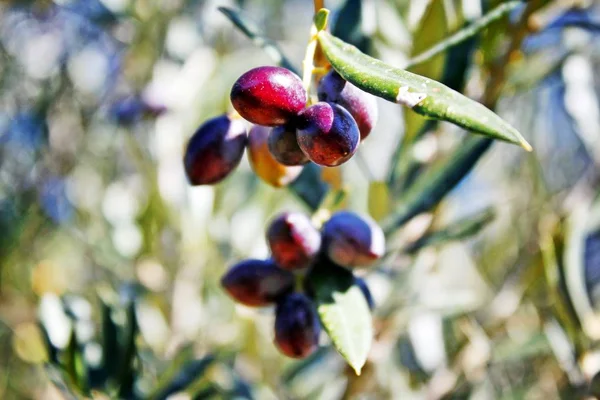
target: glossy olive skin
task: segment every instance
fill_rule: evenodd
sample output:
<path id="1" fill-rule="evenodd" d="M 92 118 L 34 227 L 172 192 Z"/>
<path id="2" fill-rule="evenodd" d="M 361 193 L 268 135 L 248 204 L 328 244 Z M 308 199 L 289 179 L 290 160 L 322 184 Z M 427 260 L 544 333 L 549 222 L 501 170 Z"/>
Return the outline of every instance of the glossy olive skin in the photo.
<path id="1" fill-rule="evenodd" d="M 254 172 L 265 182 L 275 187 L 281 187 L 286 186 L 295 180 L 303 170 L 303 166 L 288 166 L 281 163 L 272 155 L 269 149 L 268 144 L 271 128 L 259 125 L 254 125 L 250 130 L 248 137 L 248 146 L 247 144 L 249 162 Z"/>
<path id="2" fill-rule="evenodd" d="M 295 126 L 289 124 L 276 127 L 272 129 L 268 139 L 269 150 L 276 160 L 282 164 L 290 166 L 304 165 L 310 161 L 298 144 Z"/>
<path id="3" fill-rule="evenodd" d="M 366 300 L 370 310 L 374 310 L 375 304 L 373 297 L 369 288 L 365 280 L 359 277 L 355 277 L 355 281 L 356 285 L 360 288 Z"/>
<path id="4" fill-rule="evenodd" d="M 234 84 L 231 90 L 230 97 L 233 106 L 242 117 L 252 123 L 267 126 L 274 126 L 286 124 L 294 118 L 297 113 L 305 107 L 307 100 L 307 94 L 299 77 L 292 72 L 284 68 L 271 66 L 262 66 L 250 70 L 243 74 Z"/>
<path id="5" fill-rule="evenodd" d="M 337 264 L 349 267 L 355 267 L 360 266 L 365 267 L 371 265 L 380 258 L 382 257 L 385 251 L 385 239 L 383 231 L 371 218 L 364 216 L 360 216 L 352 212 L 346 211 L 341 211 L 336 213 L 324 224 L 322 232 L 322 247 L 329 258 Z"/>
<path id="6" fill-rule="evenodd" d="M 343 107 L 352 115 L 356 122 L 360 132 L 361 140 L 364 140 L 371 132 L 375 126 L 378 118 L 378 108 L 376 98 L 372 95 L 363 91 L 351 83 L 346 81 L 334 70 L 332 70 L 320 80 L 318 87 L 318 97 L 320 101 L 333 102 L 338 104 Z"/>
<path id="7" fill-rule="evenodd" d="M 305 358 L 315 351 L 318 347 L 319 334 L 321 329 L 317 314 L 314 306 L 310 299 L 303 294 L 293 293 L 283 298 L 278 304 L 276 309 L 275 324 L 275 343 L 277 347 L 284 355 L 294 358 Z"/>
<path id="8" fill-rule="evenodd" d="M 267 229 L 266 238 L 272 253 L 272 257 L 276 264 L 282 268 L 289 270 L 301 269 L 310 266 L 314 258 L 320 250 L 321 242 L 321 237 L 320 233 L 313 225 L 308 216 L 301 213 L 291 212 L 281 214 L 272 221 Z"/>
<path id="9" fill-rule="evenodd" d="M 215 184 L 227 177 L 237 166 L 242 158 L 247 141 L 246 126 L 244 121 L 238 118 L 231 118 L 226 115 L 222 115 L 211 119 L 202 124 L 188 142 L 184 158 L 184 165 L 187 177 L 191 185 L 200 185 Z"/>
<path id="10" fill-rule="evenodd" d="M 319 165 L 331 167 L 338 166 L 349 160 L 357 150 L 360 139 L 360 134 L 356 123 L 351 115 L 342 107 L 334 103 L 319 102 L 299 112 L 297 119 L 297 138 L 299 146 L 309 159 Z"/>
<path id="11" fill-rule="evenodd" d="M 247 306 L 256 307 L 267 306 L 272 304 L 280 298 L 293 290 L 295 280 L 293 274 L 279 268 L 270 260 L 247 259 L 235 265 L 225 274 L 221 280 L 221 285 L 230 296 L 236 301 Z"/>

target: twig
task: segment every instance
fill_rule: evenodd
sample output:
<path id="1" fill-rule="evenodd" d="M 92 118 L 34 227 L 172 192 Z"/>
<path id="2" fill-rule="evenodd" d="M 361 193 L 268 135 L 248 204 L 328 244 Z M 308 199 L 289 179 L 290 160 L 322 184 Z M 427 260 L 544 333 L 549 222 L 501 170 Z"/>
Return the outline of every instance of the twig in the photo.
<path id="1" fill-rule="evenodd" d="M 410 60 L 405 68 L 406 69 L 410 68 L 427 61 L 439 54 L 475 35 L 495 21 L 503 17 L 524 3 L 520 1 L 512 1 L 504 3 L 495 8 L 465 28 L 460 30 L 443 41 L 437 44 L 425 51 L 417 55 Z"/>

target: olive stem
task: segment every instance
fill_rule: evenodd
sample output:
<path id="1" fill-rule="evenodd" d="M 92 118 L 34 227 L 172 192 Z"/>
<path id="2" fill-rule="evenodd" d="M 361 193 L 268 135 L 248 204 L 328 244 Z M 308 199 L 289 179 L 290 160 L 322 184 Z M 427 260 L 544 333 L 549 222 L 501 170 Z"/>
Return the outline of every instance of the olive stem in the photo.
<path id="1" fill-rule="evenodd" d="M 303 69 L 303 86 L 308 94 L 310 91 L 311 81 L 314 67 L 313 62 L 317 44 L 317 36 L 318 32 L 316 26 L 313 24 L 311 27 L 310 35 L 310 39 L 307 46 L 304 59 L 302 63 Z"/>

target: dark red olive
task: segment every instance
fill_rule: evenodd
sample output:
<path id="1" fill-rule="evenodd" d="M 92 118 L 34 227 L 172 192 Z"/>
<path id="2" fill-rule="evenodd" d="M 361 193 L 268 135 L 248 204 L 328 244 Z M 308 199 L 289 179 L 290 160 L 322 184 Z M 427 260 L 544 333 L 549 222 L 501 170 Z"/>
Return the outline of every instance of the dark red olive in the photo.
<path id="1" fill-rule="evenodd" d="M 274 126 L 286 124 L 290 121 L 305 107 L 307 100 L 307 94 L 299 77 L 292 72 L 284 68 L 271 66 L 264 66 L 249 70 L 240 77 L 233 85 L 230 96 L 233 106 L 241 116 L 252 123 L 267 126 Z"/>
<path id="2" fill-rule="evenodd" d="M 288 271 L 283 270 L 279 268 L 270 260 L 265 260 L 247 259 L 235 265 L 225 274 L 221 280 L 221 285 L 233 299 L 242 304 L 257 307 L 270 305 L 282 296 L 292 291 L 294 286 L 295 280 L 294 275 Z"/>
<path id="3" fill-rule="evenodd" d="M 370 133 L 376 124 L 378 116 L 378 108 L 376 98 L 370 94 L 363 91 L 351 83 L 346 81 L 334 70 L 332 70 L 320 80 L 318 88 L 318 97 L 320 101 L 333 102 L 338 104 L 343 107 L 352 115 L 356 122 L 360 132 L 361 140 L 365 139 Z"/>
<path id="4" fill-rule="evenodd" d="M 282 125 L 272 129 L 268 140 L 269 150 L 275 159 L 282 164 L 290 166 L 304 165 L 310 161 L 300 148 L 298 144 L 295 126 L 289 125 Z"/>
<path id="5" fill-rule="evenodd" d="M 385 251 L 385 238 L 382 230 L 375 221 L 368 217 L 364 217 L 348 211 L 341 211 L 336 213 L 324 224 L 322 234 L 322 247 L 329 258 L 336 263 L 341 265 L 350 267 L 361 266 L 369 266 L 382 257 Z"/>
<path id="6" fill-rule="evenodd" d="M 184 160 L 184 167 L 190 184 L 199 185 L 214 184 L 224 179 L 236 168 L 242 158 L 247 141 L 246 126 L 245 122 L 239 118 L 230 118 L 226 114 L 209 120 L 202 124 L 188 142 Z"/>
<path id="7" fill-rule="evenodd" d="M 319 250 L 321 243 L 321 237 L 320 233 L 313 225 L 306 214 L 291 212 L 281 214 L 271 222 L 266 234 L 267 241 L 272 253 L 272 257 L 276 264 L 285 269 L 292 270 L 308 267 Z"/>
<path id="8" fill-rule="evenodd" d="M 359 130 L 352 116 L 342 107 L 334 103 L 319 102 L 303 110 L 298 114 L 297 123 L 297 138 L 299 146 L 309 159 L 317 164 L 330 167 L 337 166 L 349 160 L 357 150 L 360 138 Z"/>
<path id="9" fill-rule="evenodd" d="M 297 293 L 293 293 L 281 299 L 276 308 L 275 325 L 275 343 L 277 347 L 284 355 L 294 358 L 305 358 L 315 351 L 318 347 L 319 336 L 321 328 L 313 303 L 305 295 Z"/>

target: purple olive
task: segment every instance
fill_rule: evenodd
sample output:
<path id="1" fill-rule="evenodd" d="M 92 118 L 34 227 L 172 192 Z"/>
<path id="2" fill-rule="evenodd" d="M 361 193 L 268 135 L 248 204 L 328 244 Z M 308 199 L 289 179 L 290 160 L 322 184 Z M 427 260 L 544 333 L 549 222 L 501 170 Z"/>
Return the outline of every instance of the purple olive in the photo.
<path id="1" fill-rule="evenodd" d="M 298 144 L 295 126 L 287 125 L 272 128 L 268 141 L 269 149 L 275 159 L 282 164 L 290 166 L 304 165 L 310 161 L 303 152 Z"/>
<path id="2" fill-rule="evenodd" d="M 332 70 L 320 80 L 318 88 L 318 97 L 320 101 L 333 102 L 343 107 L 352 115 L 356 122 L 360 132 L 361 140 L 364 140 L 371 132 L 377 122 L 378 114 L 378 108 L 376 98 L 370 94 L 363 91 L 351 83 L 346 81 L 334 70 Z"/>
<path id="3" fill-rule="evenodd" d="M 225 274 L 221 280 L 221 285 L 233 299 L 242 304 L 249 306 L 258 307 L 270 305 L 283 296 L 293 290 L 295 279 L 293 274 L 279 268 L 270 260 L 265 260 L 247 259 L 235 265 Z"/>
<path id="4" fill-rule="evenodd" d="M 297 293 L 293 293 L 281 299 L 276 308 L 275 325 L 275 343 L 277 347 L 284 355 L 294 358 L 305 358 L 315 351 L 318 347 L 319 336 L 321 328 L 313 303 L 305 295 Z"/>
<path id="5" fill-rule="evenodd" d="M 305 214 L 299 213 L 283 213 L 276 218 L 271 222 L 266 234 L 267 241 L 271 250 L 273 258 L 276 264 L 285 269 L 290 270 L 305 268 L 309 266 L 315 256 L 319 251 L 321 243 L 321 237 L 320 233 L 313 225 L 309 218 Z"/>
<path id="6" fill-rule="evenodd" d="M 363 266 L 369 266 L 382 257 L 385 251 L 385 238 L 382 230 L 375 221 L 368 217 L 363 217 L 351 212 L 345 211 L 341 211 L 336 213 L 324 224 L 322 234 L 322 247 L 329 258 L 336 263 L 341 265 L 350 267 Z"/>
<path id="7" fill-rule="evenodd" d="M 307 100 L 307 93 L 303 86 L 302 81 L 296 74 L 284 68 L 269 66 L 264 66 L 249 70 L 240 77 L 233 85 L 230 96 L 233 106 L 241 116 L 252 123 L 267 126 L 274 126 L 286 124 L 290 121 L 305 107 Z"/>
<path id="8" fill-rule="evenodd" d="M 299 146 L 309 159 L 319 165 L 331 167 L 340 165 L 350 159 L 356 151 L 360 140 L 360 135 L 357 125 L 350 113 L 340 106 L 333 103 L 319 102 L 303 110 L 298 114 L 297 123 L 297 138 Z"/>
<path id="9" fill-rule="evenodd" d="M 237 166 L 242 158 L 247 141 L 245 121 L 238 118 L 231 119 L 227 114 L 206 121 L 194 134 L 188 142 L 184 160 L 185 171 L 191 185 L 203 185 L 217 183 L 229 175 Z"/>

